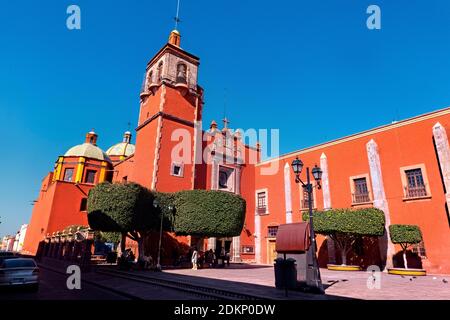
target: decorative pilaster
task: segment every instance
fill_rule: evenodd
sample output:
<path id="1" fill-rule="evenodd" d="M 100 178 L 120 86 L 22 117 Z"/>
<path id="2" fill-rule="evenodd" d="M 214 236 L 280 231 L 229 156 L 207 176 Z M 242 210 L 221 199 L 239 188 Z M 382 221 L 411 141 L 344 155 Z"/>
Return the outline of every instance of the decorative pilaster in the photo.
<path id="1" fill-rule="evenodd" d="M 256 213 L 255 216 L 255 231 L 254 235 L 255 241 L 255 259 L 257 264 L 261 264 L 262 260 L 261 259 L 261 219 L 258 213 Z"/>
<path id="2" fill-rule="evenodd" d="M 389 234 L 390 214 L 388 204 L 385 193 L 382 175 L 380 158 L 377 143 L 373 139 L 368 142 L 366 146 L 369 165 L 374 199 L 373 200 L 374 207 L 375 207 L 383 211 L 385 215 L 386 227 L 384 236 L 380 238 L 380 252 L 382 261 L 386 261 L 386 265 L 388 268 L 393 266 L 392 258 L 395 253 L 394 245 L 391 243 Z"/>
<path id="3" fill-rule="evenodd" d="M 233 237 L 232 244 L 232 249 L 233 254 L 232 261 L 236 263 L 238 263 L 242 261 L 241 259 L 240 252 L 240 236 L 235 236 L 237 237 Z"/>
<path id="4" fill-rule="evenodd" d="M 241 182 L 241 167 L 238 165 L 237 164 L 235 171 L 235 192 L 238 196 L 239 195 L 241 194 L 241 190 L 240 186 Z"/>
<path id="5" fill-rule="evenodd" d="M 214 253 L 216 249 L 216 237 L 211 237 L 209 238 L 208 239 L 207 246 L 207 250 L 213 250 Z"/>
<path id="6" fill-rule="evenodd" d="M 332 206 L 331 205 L 331 198 L 329 181 L 328 166 L 327 157 L 325 153 L 322 153 L 320 160 L 320 167 L 322 170 L 322 181 L 321 185 L 322 189 L 324 210 L 330 210 Z M 327 243 L 328 259 L 329 263 L 334 264 L 336 263 L 335 258 L 335 244 L 333 240 L 329 237 L 327 237 Z"/>
<path id="7" fill-rule="evenodd" d="M 104 160 L 101 164 L 101 168 L 99 178 L 99 183 L 100 183 L 104 182 L 106 178 L 107 162 L 105 161 Z"/>
<path id="8" fill-rule="evenodd" d="M 57 163 L 54 175 L 53 176 L 53 181 L 57 181 L 60 180 L 61 176 L 62 166 L 64 161 L 64 157 L 59 157 Z"/>
<path id="9" fill-rule="evenodd" d="M 330 187 L 329 182 L 328 166 L 327 157 L 325 153 L 322 153 L 321 157 L 320 158 L 320 167 L 322 171 L 322 184 L 321 182 L 323 196 L 323 200 L 324 210 L 328 210 L 332 208 L 331 203 Z"/>
<path id="10" fill-rule="evenodd" d="M 447 206 L 450 208 L 450 150 L 448 138 L 445 128 L 438 122 L 434 125 L 433 130 L 434 141 L 436 149 L 438 156 L 439 164 L 441 171 L 443 182 L 445 186 L 446 194 L 445 194 Z"/>
<path id="11" fill-rule="evenodd" d="M 284 180 L 285 198 L 285 202 L 286 214 L 285 212 L 286 218 L 286 223 L 288 224 L 292 223 L 292 205 L 291 188 L 290 171 L 290 167 L 289 163 L 286 163 L 284 169 Z"/>
<path id="12" fill-rule="evenodd" d="M 77 169 L 75 180 L 75 183 L 81 183 L 82 181 L 84 171 L 85 163 L 85 158 L 80 156 L 78 164 Z"/>

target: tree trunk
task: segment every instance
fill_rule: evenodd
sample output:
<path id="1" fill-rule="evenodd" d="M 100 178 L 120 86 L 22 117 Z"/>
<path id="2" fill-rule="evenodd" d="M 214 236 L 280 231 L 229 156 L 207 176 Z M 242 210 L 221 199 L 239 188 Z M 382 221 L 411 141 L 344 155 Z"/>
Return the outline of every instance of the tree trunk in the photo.
<path id="1" fill-rule="evenodd" d="M 341 249 L 341 251 L 342 265 L 346 265 L 347 261 L 347 251 L 345 247 Z"/>
<path id="2" fill-rule="evenodd" d="M 407 258 L 406 254 L 406 250 L 403 250 L 403 254 L 404 266 L 405 269 L 408 269 Z"/>
<path id="3" fill-rule="evenodd" d="M 138 247 L 138 260 L 139 262 L 142 258 L 143 260 L 144 252 L 144 239 L 142 236 L 137 239 Z"/>
<path id="4" fill-rule="evenodd" d="M 122 233 L 121 235 L 121 239 L 120 246 L 121 254 L 123 254 L 125 252 L 126 248 L 126 233 Z"/>

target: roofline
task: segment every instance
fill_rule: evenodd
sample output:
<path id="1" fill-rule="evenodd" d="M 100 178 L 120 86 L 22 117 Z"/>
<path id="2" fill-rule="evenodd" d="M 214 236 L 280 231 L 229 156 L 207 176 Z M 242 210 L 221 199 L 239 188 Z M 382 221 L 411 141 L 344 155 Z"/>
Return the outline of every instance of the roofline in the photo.
<path id="1" fill-rule="evenodd" d="M 181 48 L 169 43 L 166 43 L 150 60 L 147 64 L 147 69 L 158 60 L 160 56 L 162 56 L 165 51 L 169 49 L 169 50 L 173 50 L 181 54 L 185 55 L 189 58 L 195 61 L 195 63 L 199 65 L 200 58 L 188 52 Z"/>
<path id="2" fill-rule="evenodd" d="M 274 161 L 279 161 L 293 156 L 294 155 L 304 154 L 305 153 L 314 151 L 334 145 L 354 140 L 370 135 L 394 129 L 418 122 L 424 121 L 430 119 L 448 114 L 450 114 L 450 107 L 445 108 L 434 111 L 410 118 L 403 120 L 390 124 L 381 126 L 337 139 L 333 140 L 309 147 L 295 151 L 287 153 L 278 157 L 265 160 L 255 165 L 258 166 L 264 165 Z"/>

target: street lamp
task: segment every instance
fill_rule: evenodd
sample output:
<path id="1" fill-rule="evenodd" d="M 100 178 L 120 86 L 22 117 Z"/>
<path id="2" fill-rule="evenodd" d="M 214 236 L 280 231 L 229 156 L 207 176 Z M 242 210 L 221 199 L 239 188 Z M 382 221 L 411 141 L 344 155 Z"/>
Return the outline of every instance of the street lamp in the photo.
<path id="1" fill-rule="evenodd" d="M 308 166 L 306 169 L 306 176 L 307 180 L 305 184 L 300 178 L 300 174 L 303 168 L 303 162 L 297 157 L 293 161 L 291 165 L 293 170 L 295 174 L 295 182 L 300 183 L 307 192 L 308 196 L 309 217 L 310 237 L 312 248 L 311 256 L 312 260 L 307 262 L 309 266 L 312 261 L 313 277 L 311 280 L 315 289 L 316 290 L 321 293 L 324 293 L 323 285 L 322 285 L 318 260 L 316 255 L 317 249 L 313 224 L 313 219 L 312 196 L 314 187 L 310 179 L 310 170 Z M 322 170 L 316 165 L 311 171 L 311 172 L 317 184 L 318 189 L 322 188 L 321 187 L 320 183 L 322 175 Z"/>
<path id="2" fill-rule="evenodd" d="M 154 199 L 153 204 L 154 208 L 160 210 L 160 227 L 159 244 L 158 248 L 157 265 L 156 267 L 158 271 L 161 271 L 162 268 L 161 267 L 160 261 L 161 253 L 162 235 L 163 229 L 163 211 L 161 207 L 158 199 Z M 170 205 L 166 208 L 171 212 L 175 211 L 174 210 L 174 207 Z"/>

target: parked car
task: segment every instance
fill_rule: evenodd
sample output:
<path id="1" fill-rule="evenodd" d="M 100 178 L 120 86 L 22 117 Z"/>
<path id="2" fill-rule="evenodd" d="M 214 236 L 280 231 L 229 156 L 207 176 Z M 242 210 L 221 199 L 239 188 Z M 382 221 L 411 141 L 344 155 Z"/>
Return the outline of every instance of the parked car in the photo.
<path id="1" fill-rule="evenodd" d="M 39 269 L 34 259 L 28 258 L 12 258 L 10 259 L 4 259 L 0 265 L 0 287 L 8 287 L 25 286 L 29 286 L 33 291 L 37 291 L 39 287 Z"/>

